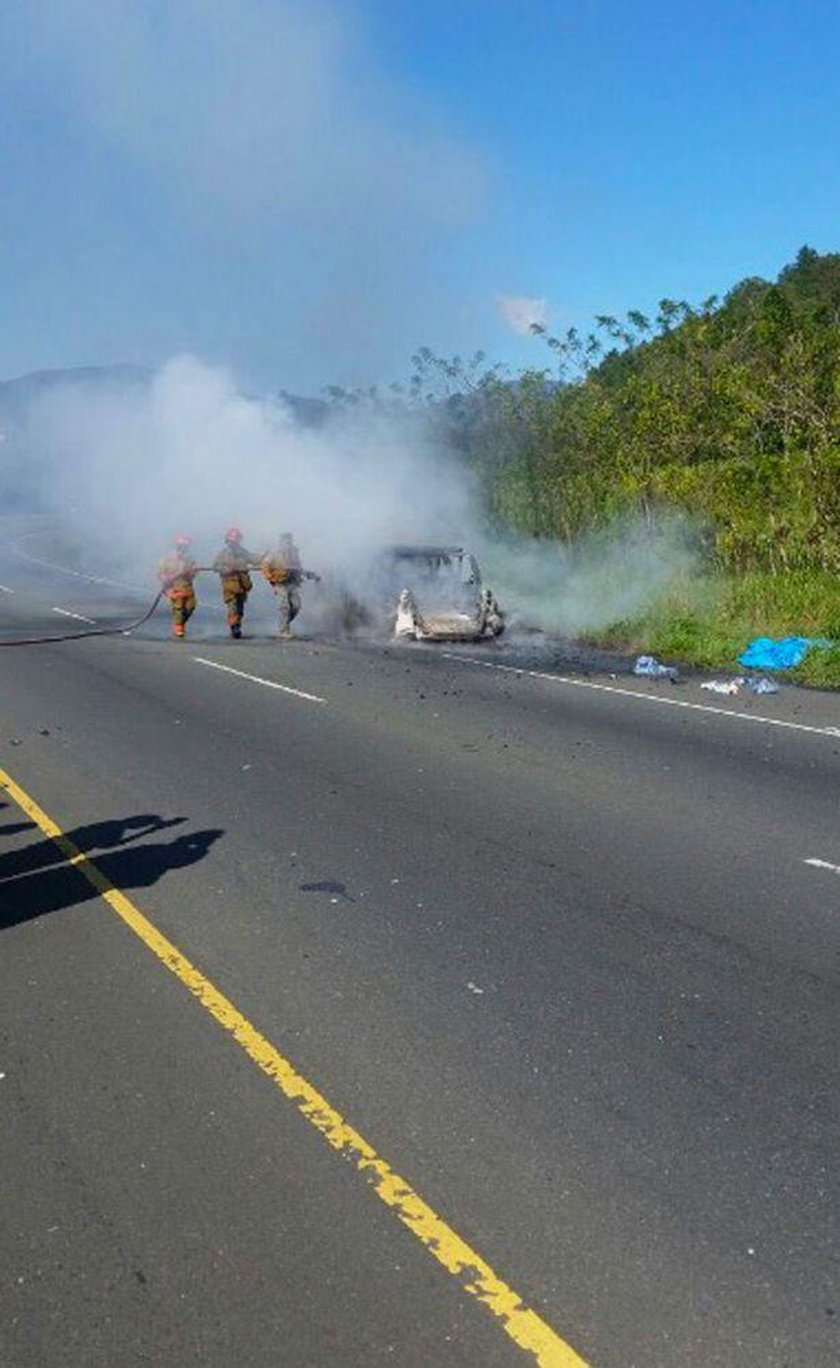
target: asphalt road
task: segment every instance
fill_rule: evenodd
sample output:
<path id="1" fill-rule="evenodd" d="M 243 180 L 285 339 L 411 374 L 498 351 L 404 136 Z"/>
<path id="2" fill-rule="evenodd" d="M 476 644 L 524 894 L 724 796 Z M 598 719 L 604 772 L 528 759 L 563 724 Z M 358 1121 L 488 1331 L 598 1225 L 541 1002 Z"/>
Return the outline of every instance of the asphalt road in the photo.
<path id="1" fill-rule="evenodd" d="M 449 650 L 268 638 L 267 605 L 247 640 L 227 641 L 210 584 L 188 641 L 169 643 L 162 616 L 136 635 L 0 650 L 0 765 L 60 828 L 429 1205 L 556 1334 L 541 1361 L 563 1366 L 566 1344 L 592 1368 L 835 1368 L 840 1359 L 838 1015 L 840 955 L 840 699 L 788 689 L 773 698 L 719 700 L 688 684 L 646 684 L 542 642 Z M 411 1229 L 234 1039 L 7 794 L 0 793 L 0 1277 L 0 1363 L 18 1368 L 142 1365 L 504 1365 L 539 1361 L 505 1332 L 504 1318 L 435 1258 L 419 1222 Z M 34 525 L 0 552 L 0 636 L 27 635 L 131 618 L 150 596 L 146 585 L 96 583 Z"/>

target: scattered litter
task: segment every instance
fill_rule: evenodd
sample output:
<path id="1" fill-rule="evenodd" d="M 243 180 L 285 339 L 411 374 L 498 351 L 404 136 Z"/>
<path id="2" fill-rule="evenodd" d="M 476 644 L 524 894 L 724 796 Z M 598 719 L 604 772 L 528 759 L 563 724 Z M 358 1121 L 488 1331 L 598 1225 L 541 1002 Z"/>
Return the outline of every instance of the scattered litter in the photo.
<path id="1" fill-rule="evenodd" d="M 701 683 L 700 687 L 705 690 L 723 695 L 735 695 L 743 688 L 755 694 L 760 695 L 774 694 L 779 692 L 779 685 L 765 676 L 738 676 L 728 680 L 712 680 Z"/>
<path id="2" fill-rule="evenodd" d="M 468 989 L 473 993 L 478 995 L 482 995 L 484 993 L 484 989 L 478 986 L 471 981 L 466 984 Z"/>
<path id="3" fill-rule="evenodd" d="M 751 668 L 779 670 L 792 668 L 799 665 L 811 648 L 829 648 L 834 643 L 824 638 L 811 638 L 791 636 L 776 640 L 763 637 L 754 639 L 738 658 L 738 663 Z"/>
<path id="4" fill-rule="evenodd" d="M 674 667 L 669 667 L 659 663 L 653 656 L 642 655 L 637 658 L 633 668 L 634 675 L 655 678 L 668 678 L 674 682 L 678 677 L 678 670 Z"/>
<path id="5" fill-rule="evenodd" d="M 705 690 L 723 695 L 736 695 L 745 682 L 743 676 L 726 681 L 717 679 L 703 682 L 700 687 Z"/>
<path id="6" fill-rule="evenodd" d="M 765 676 L 752 676 L 746 678 L 745 683 L 747 689 L 752 692 L 758 695 L 775 694 L 779 692 L 779 685 Z"/>

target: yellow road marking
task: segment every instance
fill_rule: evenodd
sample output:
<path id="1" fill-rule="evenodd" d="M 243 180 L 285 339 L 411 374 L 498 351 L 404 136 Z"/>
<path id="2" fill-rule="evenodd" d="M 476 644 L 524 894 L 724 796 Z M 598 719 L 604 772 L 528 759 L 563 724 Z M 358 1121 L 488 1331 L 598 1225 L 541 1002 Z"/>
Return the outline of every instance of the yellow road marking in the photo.
<path id="1" fill-rule="evenodd" d="M 515 1344 L 544 1368 L 588 1368 L 584 1360 L 505 1283 L 483 1259 L 471 1248 L 327 1101 L 294 1067 L 140 910 L 100 872 L 98 868 L 20 786 L 0 768 L 0 787 L 61 851 L 71 865 L 75 866 L 119 917 L 196 998 L 215 1020 L 233 1037 L 251 1059 L 337 1151 L 344 1153 L 367 1178 L 377 1195 L 446 1270 L 456 1277 L 463 1290 L 484 1305 Z"/>

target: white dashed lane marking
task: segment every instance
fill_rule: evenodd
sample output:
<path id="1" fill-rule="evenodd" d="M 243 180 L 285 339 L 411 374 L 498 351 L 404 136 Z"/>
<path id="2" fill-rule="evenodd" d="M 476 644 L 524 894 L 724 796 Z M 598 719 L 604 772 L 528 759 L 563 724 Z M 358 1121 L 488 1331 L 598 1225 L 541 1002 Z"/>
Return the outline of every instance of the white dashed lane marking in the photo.
<path id="1" fill-rule="evenodd" d="M 35 536 L 44 535 L 40 532 L 26 534 L 18 538 L 11 546 L 12 552 L 20 558 L 24 560 L 59 573 L 94 584 L 103 585 L 124 589 L 137 593 L 146 593 L 145 586 L 129 584 L 104 577 L 81 572 L 43 558 L 31 554 L 21 548 L 21 542 L 28 540 Z"/>
<path id="2" fill-rule="evenodd" d="M 88 624 L 95 625 L 95 620 L 85 616 L 69 610 L 53 606 L 52 611 L 63 616 L 71 618 Z"/>
<path id="3" fill-rule="evenodd" d="M 323 698 L 279 683 L 279 682 L 252 675 L 236 669 L 205 658 L 193 657 L 195 662 L 249 681 L 262 686 L 296 696 L 306 700 L 321 704 L 327 701 Z"/>
<path id="4" fill-rule="evenodd" d="M 830 871 L 840 875 L 840 865 L 817 858 L 809 858 L 804 860 L 805 864 L 811 867 Z"/>

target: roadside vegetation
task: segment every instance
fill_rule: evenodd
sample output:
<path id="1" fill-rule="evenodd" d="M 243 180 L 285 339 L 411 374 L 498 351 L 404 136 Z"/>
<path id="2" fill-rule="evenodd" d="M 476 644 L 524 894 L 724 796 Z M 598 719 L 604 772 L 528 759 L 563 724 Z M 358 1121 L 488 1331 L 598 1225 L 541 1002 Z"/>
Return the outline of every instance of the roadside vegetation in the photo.
<path id="1" fill-rule="evenodd" d="M 736 660 L 748 642 L 757 636 L 780 637 L 795 635 L 829 639 L 838 643 L 830 649 L 813 649 L 795 670 L 776 673 L 776 677 L 816 687 L 840 687 L 840 578 L 826 571 L 810 570 L 781 573 L 748 572 L 744 574 L 710 573 L 676 586 L 637 620 L 617 622 L 600 632 L 586 634 L 593 644 L 657 656 L 660 660 L 732 674 L 741 672 Z"/>
<path id="2" fill-rule="evenodd" d="M 439 358 L 426 348 L 417 354 L 410 383 L 362 396 L 331 391 L 333 404 L 365 402 L 431 411 L 443 437 L 478 474 L 490 520 L 501 529 L 568 543 L 630 515 L 655 524 L 664 511 L 680 510 L 697 526 L 701 575 L 633 622 L 615 622 L 597 639 L 703 666 L 729 669 L 752 636 L 817 635 L 840 639 L 840 254 L 820 255 L 805 246 L 773 283 L 753 277 L 698 305 L 663 298 L 654 319 L 632 310 L 625 318 L 599 317 L 588 334 L 572 329 L 558 337 L 534 326 L 535 346 L 543 346 L 546 364 L 512 378 L 478 354 L 469 360 Z M 795 676 L 810 683 L 840 685 L 840 648 L 811 653 Z"/>

